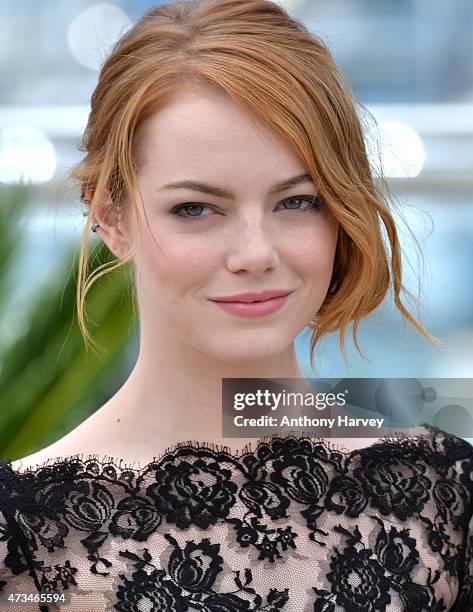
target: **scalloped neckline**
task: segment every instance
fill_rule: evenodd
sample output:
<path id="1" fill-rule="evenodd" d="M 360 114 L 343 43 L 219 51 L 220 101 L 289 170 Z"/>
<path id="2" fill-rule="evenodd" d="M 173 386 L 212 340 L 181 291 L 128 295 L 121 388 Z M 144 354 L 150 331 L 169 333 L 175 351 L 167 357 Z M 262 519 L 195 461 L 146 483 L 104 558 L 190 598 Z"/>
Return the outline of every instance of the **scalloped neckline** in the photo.
<path id="1" fill-rule="evenodd" d="M 386 434 L 377 439 L 373 443 L 366 446 L 354 449 L 348 449 L 331 441 L 303 430 L 290 430 L 283 433 L 278 432 L 254 439 L 254 442 L 247 443 L 239 452 L 235 452 L 227 445 L 203 441 L 181 441 L 169 446 L 160 454 L 144 462 L 137 461 L 127 462 L 123 459 L 102 453 L 82 453 L 60 456 L 49 457 L 45 461 L 30 465 L 24 469 L 11 467 L 12 462 L 22 461 L 20 459 L 10 460 L 0 459 L 0 467 L 9 466 L 17 474 L 35 474 L 45 468 L 52 468 L 69 463 L 74 460 L 78 460 L 83 463 L 94 461 L 102 465 L 112 465 L 121 470 L 130 470 L 136 473 L 142 473 L 148 470 L 151 465 L 161 462 L 164 458 L 184 449 L 191 451 L 205 450 L 225 455 L 235 461 L 240 461 L 246 456 L 256 455 L 261 446 L 273 440 L 284 440 L 288 438 L 307 440 L 320 446 L 330 452 L 336 452 L 346 458 L 377 447 L 396 444 L 405 441 L 417 442 L 431 438 L 434 433 L 442 431 L 429 423 L 423 423 L 418 426 L 426 429 L 426 433 L 414 435 L 399 431 L 395 431 L 391 434 Z"/>

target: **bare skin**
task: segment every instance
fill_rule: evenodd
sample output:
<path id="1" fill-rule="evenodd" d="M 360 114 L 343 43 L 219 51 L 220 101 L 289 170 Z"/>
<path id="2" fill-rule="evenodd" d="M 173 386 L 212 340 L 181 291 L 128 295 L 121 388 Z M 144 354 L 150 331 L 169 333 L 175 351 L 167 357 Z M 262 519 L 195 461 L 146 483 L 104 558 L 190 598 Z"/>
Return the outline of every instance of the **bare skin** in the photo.
<path id="1" fill-rule="evenodd" d="M 123 460 L 126 464 L 144 465 L 178 442 L 189 441 L 226 445 L 237 454 L 249 443 L 255 448 L 255 438 L 223 438 L 221 426 L 221 378 L 305 378 L 296 359 L 294 339 L 314 317 L 325 298 L 330 285 L 338 233 L 338 223 L 325 204 L 318 208 L 310 206 L 318 192 L 310 177 L 275 194 L 270 191 L 281 182 L 308 172 L 306 167 L 285 142 L 221 93 L 204 87 L 183 91 L 175 100 L 148 119 L 143 129 L 144 139 L 140 150 L 137 182 L 142 196 L 140 215 L 144 221 L 140 229 L 127 201 L 122 219 L 108 219 L 97 208 L 98 234 L 116 256 L 124 258 L 140 230 L 142 240 L 133 260 L 136 270 L 140 328 L 140 351 L 136 365 L 122 388 L 90 417 L 56 443 L 13 464 L 16 468 L 35 465 L 55 457 L 95 454 Z M 293 291 L 283 307 L 272 314 L 251 318 L 226 313 L 209 298 L 284 287 Z M 233 199 L 186 188 L 165 188 L 169 183 L 184 180 L 198 181 L 234 193 Z M 344 439 L 330 441 L 346 448 L 358 448 L 375 440 Z"/>

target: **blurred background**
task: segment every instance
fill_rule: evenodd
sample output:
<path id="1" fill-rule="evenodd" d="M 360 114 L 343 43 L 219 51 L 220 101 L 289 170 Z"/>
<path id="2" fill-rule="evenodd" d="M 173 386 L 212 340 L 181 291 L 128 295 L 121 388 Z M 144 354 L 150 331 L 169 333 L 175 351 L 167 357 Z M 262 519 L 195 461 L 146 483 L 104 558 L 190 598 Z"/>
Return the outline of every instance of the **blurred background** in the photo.
<path id="1" fill-rule="evenodd" d="M 115 272 L 96 284 L 89 294 L 88 307 L 93 318 L 92 335 L 106 349 L 100 354 L 86 353 L 75 319 L 75 284 L 79 241 L 85 221 L 78 191 L 64 183 L 64 174 L 83 156 L 77 147 L 88 117 L 90 97 L 97 82 L 98 70 L 112 44 L 150 7 L 161 3 L 144 0 L 119 0 L 103 3 L 87 0 L 20 0 L 0 0 L 0 220 L 0 457 L 22 457 L 46 446 L 76 427 L 121 387 L 135 363 L 138 349 L 137 330 L 132 321 L 131 300 L 123 272 Z M 360 328 L 361 347 L 371 361 L 362 360 L 347 336 L 347 363 L 340 353 L 337 333 L 321 341 L 312 370 L 309 361 L 309 334 L 301 333 L 296 342 L 301 367 L 307 377 L 473 378 L 473 3 L 469 0 L 455 0 L 445 3 L 422 0 L 290 0 L 279 2 L 325 41 L 361 103 L 377 121 L 366 133 L 368 146 L 378 141 L 383 169 L 403 217 L 419 243 L 421 258 L 402 219 L 399 226 L 405 259 L 404 283 L 422 301 L 421 321 L 448 346 L 440 351 L 426 342 L 411 326 L 404 335 L 403 325 L 392 304 L 386 301 Z M 108 259 L 108 253 L 97 244 L 94 266 Z M 375 146 L 372 151 L 374 167 L 377 162 Z"/>

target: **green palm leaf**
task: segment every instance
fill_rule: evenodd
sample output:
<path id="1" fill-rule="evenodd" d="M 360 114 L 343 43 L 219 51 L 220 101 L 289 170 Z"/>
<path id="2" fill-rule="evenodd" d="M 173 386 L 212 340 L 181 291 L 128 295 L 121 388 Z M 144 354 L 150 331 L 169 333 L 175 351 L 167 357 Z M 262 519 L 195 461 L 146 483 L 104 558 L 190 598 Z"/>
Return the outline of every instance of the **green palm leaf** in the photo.
<path id="1" fill-rule="evenodd" d="M 87 352 L 75 316 L 76 283 L 75 278 L 75 245 L 63 255 L 63 269 L 47 281 L 31 302 L 22 334 L 9 346 L 0 348 L 0 457 L 17 458 L 29 454 L 51 442 L 51 436 L 62 437 L 65 433 L 67 418 L 78 405 L 86 406 L 89 414 L 95 410 L 111 385 L 103 382 L 109 378 L 110 370 L 118 367 L 124 358 L 133 327 L 133 311 L 129 294 L 128 271 L 123 267 L 99 279 L 89 292 L 86 304 L 92 320 L 101 322 L 97 332 L 92 331 L 96 340 L 104 349 L 104 353 Z M 1 232 L 17 236 L 9 241 L 14 245 L 21 244 L 19 233 L 7 228 L 18 228 L 18 212 L 25 208 L 10 201 L 0 206 L 6 219 Z M 99 242 L 98 265 L 110 261 L 110 252 Z M 14 257 L 3 255 L 3 249 L 0 254 L 4 274 L 13 265 Z M 4 284 L 0 289 L 0 308 L 6 289 Z"/>

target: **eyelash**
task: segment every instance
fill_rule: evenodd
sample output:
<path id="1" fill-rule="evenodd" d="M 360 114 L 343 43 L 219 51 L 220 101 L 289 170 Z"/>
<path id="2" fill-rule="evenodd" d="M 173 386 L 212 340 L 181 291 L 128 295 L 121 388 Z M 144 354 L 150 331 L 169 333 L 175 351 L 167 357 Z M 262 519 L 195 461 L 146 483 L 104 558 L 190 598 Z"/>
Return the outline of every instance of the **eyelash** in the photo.
<path id="1" fill-rule="evenodd" d="M 310 203 L 310 207 L 301 211 L 304 212 L 317 211 L 321 208 L 322 204 L 320 199 L 316 196 L 292 196 L 282 201 L 283 203 L 289 200 L 301 200 Z M 188 215 L 189 216 L 177 214 L 182 210 L 189 207 L 193 206 L 197 206 L 200 208 L 211 208 L 207 205 L 198 203 L 199 202 L 190 202 L 181 204 L 172 209 L 171 214 L 173 214 L 184 219 L 195 219 L 204 218 L 210 215 L 198 215 L 196 216 Z M 286 209 L 286 210 L 299 212 L 302 209 Z"/>

